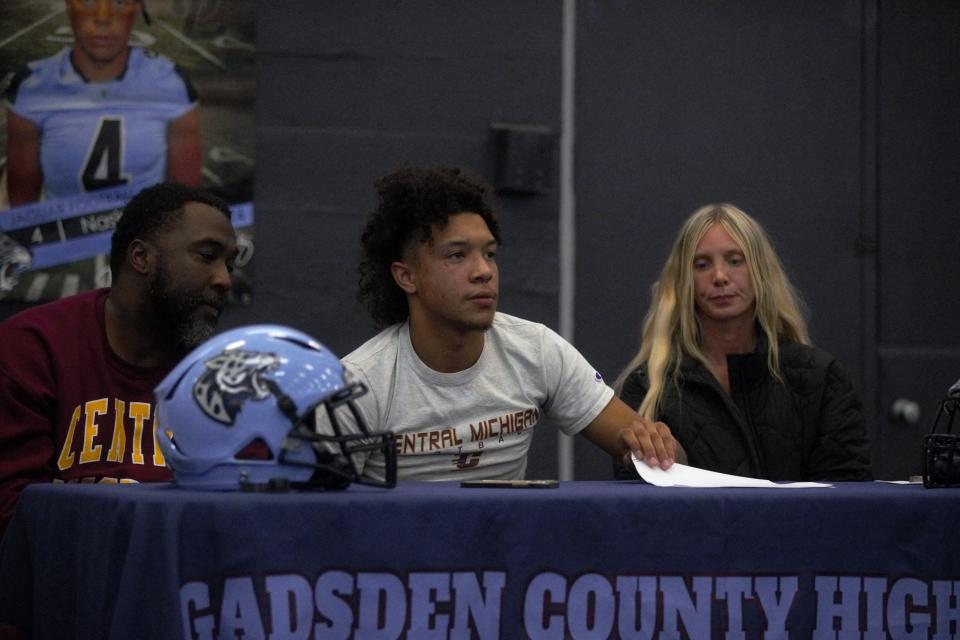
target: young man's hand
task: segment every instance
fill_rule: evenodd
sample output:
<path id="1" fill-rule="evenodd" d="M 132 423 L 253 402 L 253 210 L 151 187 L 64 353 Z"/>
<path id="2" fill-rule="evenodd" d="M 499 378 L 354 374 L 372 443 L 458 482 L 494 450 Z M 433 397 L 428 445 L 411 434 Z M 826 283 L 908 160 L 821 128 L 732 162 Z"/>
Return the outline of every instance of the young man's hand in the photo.
<path id="1" fill-rule="evenodd" d="M 614 397 L 595 419 L 582 431 L 583 435 L 628 466 L 632 467 L 631 454 L 635 455 L 652 467 L 659 467 L 666 470 L 678 459 L 683 462 L 687 459 L 683 450 L 674 438 L 668 426 L 661 422 L 652 422 L 642 417 L 617 397 Z"/>

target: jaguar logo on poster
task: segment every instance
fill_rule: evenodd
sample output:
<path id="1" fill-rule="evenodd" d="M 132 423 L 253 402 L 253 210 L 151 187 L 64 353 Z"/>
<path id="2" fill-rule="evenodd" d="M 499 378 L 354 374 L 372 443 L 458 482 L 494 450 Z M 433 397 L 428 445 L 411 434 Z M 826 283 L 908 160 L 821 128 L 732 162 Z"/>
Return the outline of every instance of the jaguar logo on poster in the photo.
<path id="1" fill-rule="evenodd" d="M 6 234 L 0 233 L 0 293 L 11 291 L 17 283 L 20 274 L 30 268 L 32 263 L 32 258 L 28 250 L 10 238 Z"/>
<path id="2" fill-rule="evenodd" d="M 243 406 L 248 400 L 261 401 L 271 394 L 266 382 L 266 375 L 277 368 L 280 362 L 279 358 L 274 354 L 238 349 L 226 351 L 204 363 L 205 370 L 193 386 L 193 397 L 205 414 L 214 420 L 227 426 L 232 426 Z"/>

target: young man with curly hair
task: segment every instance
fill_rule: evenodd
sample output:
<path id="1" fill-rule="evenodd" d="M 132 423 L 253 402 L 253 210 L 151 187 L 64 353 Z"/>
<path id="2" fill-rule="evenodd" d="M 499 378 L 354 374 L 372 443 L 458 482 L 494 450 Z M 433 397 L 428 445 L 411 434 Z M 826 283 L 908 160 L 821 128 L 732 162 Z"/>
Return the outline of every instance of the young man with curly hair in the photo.
<path id="1" fill-rule="evenodd" d="M 430 169 L 406 168 L 388 174 L 376 183 L 380 203 L 370 215 L 361 238 L 364 254 L 360 267 L 360 297 L 382 331 L 342 360 L 349 371 L 370 390 L 359 401 L 359 410 L 372 431 L 392 431 L 397 435 L 398 472 L 400 479 L 425 480 L 523 479 L 534 426 L 547 417 L 567 435 L 581 434 L 619 460 L 628 460 L 631 452 L 652 465 L 669 468 L 678 452 L 673 438 L 664 423 L 647 421 L 621 401 L 575 348 L 546 326 L 498 312 L 499 276 L 496 258 L 501 231 L 482 183 L 459 169 L 439 167 Z M 362 472 L 374 479 L 383 475 L 383 460 L 371 455 Z"/>

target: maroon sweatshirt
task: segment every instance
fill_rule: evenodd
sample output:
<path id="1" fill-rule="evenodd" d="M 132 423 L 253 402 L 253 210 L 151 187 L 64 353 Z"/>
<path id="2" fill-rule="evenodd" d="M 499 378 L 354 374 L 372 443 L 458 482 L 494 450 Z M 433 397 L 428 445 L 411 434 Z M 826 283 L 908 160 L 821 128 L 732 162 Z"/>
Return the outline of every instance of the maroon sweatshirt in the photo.
<path id="1" fill-rule="evenodd" d="M 168 366 L 149 369 L 133 366 L 120 359 L 108 344 L 103 313 L 109 289 L 98 289 L 26 310 L 0 324 L 0 536 L 11 518 L 20 491 L 31 482 L 127 482 L 168 481 L 172 476 L 155 441 L 155 404 L 153 390 L 177 361 L 174 353 Z"/>

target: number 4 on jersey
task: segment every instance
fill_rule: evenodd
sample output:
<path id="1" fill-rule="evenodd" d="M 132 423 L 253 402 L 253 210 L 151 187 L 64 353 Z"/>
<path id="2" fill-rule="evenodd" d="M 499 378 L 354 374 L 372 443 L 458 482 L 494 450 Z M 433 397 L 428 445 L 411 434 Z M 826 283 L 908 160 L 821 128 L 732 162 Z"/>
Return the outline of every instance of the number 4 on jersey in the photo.
<path id="1" fill-rule="evenodd" d="M 84 190 L 89 191 L 127 184 L 130 180 L 129 176 L 122 175 L 123 127 L 123 122 L 121 118 L 113 117 L 102 117 L 83 168 L 82 179 Z"/>

